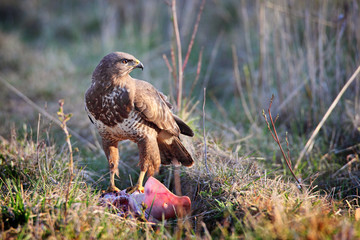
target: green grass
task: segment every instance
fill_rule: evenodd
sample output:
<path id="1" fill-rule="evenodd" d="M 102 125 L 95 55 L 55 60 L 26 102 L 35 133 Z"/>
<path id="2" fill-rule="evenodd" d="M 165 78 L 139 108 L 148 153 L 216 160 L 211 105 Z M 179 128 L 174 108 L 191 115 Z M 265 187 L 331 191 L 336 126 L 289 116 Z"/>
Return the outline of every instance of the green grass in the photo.
<path id="1" fill-rule="evenodd" d="M 193 154 L 196 164 L 192 169 L 181 169 L 182 191 L 192 199 L 192 213 L 188 218 L 178 221 L 174 220 L 153 226 L 131 219 L 122 219 L 97 204 L 101 190 L 106 189 L 108 182 L 107 162 L 100 148 L 92 152 L 79 138 L 71 137 L 74 153 L 75 173 L 66 202 L 69 175 L 68 166 L 69 154 L 62 130 L 51 120 L 42 115 L 39 122 L 38 112 L 0 82 L 0 147 L 1 229 L 3 238 L 77 238 L 81 239 L 100 238 L 160 238 L 171 239 L 179 236 L 192 238 L 301 239 L 358 238 L 360 226 L 354 214 L 359 207 L 359 112 L 359 80 L 355 81 L 343 96 L 316 138 L 312 151 L 303 159 L 295 173 L 306 186 L 303 192 L 297 189 L 276 144 L 272 138 L 261 115 L 262 109 L 268 108 L 271 95 L 276 94 L 272 110 L 274 116 L 280 115 L 275 125 L 284 148 L 286 131 L 293 164 L 310 135 L 340 90 L 359 64 L 359 50 L 360 36 L 357 30 L 359 16 L 356 1 L 249 1 L 228 0 L 224 1 L 207 1 L 184 76 L 184 92 L 183 107 L 177 114 L 187 120 L 196 133 L 194 139 L 186 139 L 186 146 Z M 83 96 L 90 83 L 91 73 L 101 58 L 112 50 L 130 52 L 144 63 L 144 72 L 134 71 L 133 76 L 150 82 L 166 94 L 175 106 L 176 86 L 161 55 L 165 54 L 171 62 L 171 48 L 175 46 L 168 6 L 159 0 L 125 4 L 95 2 L 87 4 L 65 0 L 30 2 L 15 1 L 0 3 L 0 77 L 10 83 L 44 110 L 56 118 L 59 99 L 65 99 L 65 111 L 73 114 L 67 126 L 95 145 L 99 146 L 99 137 L 84 112 Z M 138 175 L 137 162 L 138 156 L 136 144 L 125 142 L 120 144 L 120 178 L 116 179 L 117 186 L 124 188 L 135 182 Z M 178 1 L 178 17 L 184 57 L 190 40 L 200 1 Z M 204 164 L 204 145 L 202 119 L 203 87 L 206 87 L 205 124 L 209 174 Z M 173 168 L 163 167 L 156 177 L 173 190 Z M 198 82 L 192 86 L 197 74 L 198 59 L 201 50 L 203 54 Z"/>

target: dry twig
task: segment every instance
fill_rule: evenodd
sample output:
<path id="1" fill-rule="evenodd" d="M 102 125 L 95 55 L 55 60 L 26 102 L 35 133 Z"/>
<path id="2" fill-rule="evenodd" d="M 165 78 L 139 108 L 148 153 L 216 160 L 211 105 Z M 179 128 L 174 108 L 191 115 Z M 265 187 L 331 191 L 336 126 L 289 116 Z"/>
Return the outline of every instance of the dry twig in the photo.
<path id="1" fill-rule="evenodd" d="M 168 67 L 168 71 L 172 74 L 173 78 L 176 79 L 176 72 L 174 72 L 174 70 L 171 66 L 167 57 L 164 53 L 163 55 L 163 58 L 167 67 Z"/>
<path id="2" fill-rule="evenodd" d="M 188 98 L 191 98 L 192 93 L 199 79 L 201 70 L 202 62 L 203 48 L 201 48 L 201 52 L 200 50 L 197 66 L 196 77 L 192 84 L 191 88 L 188 95 Z"/>
<path id="3" fill-rule="evenodd" d="M 339 101 L 342 96 L 350 85 L 356 78 L 357 76 L 360 72 L 360 65 L 346 83 L 337 96 L 321 120 L 313 132 L 311 136 L 301 152 L 299 157 L 298 158 L 295 166 L 295 170 L 298 167 L 303 157 L 309 152 L 310 152 L 314 143 L 314 140 L 318 133 L 333 110 Z"/>
<path id="4" fill-rule="evenodd" d="M 203 131 L 204 147 L 204 160 L 207 173 L 210 174 L 207 163 L 207 147 L 206 140 L 205 123 L 205 111 L 206 95 L 206 88 L 204 88 L 204 93 L 203 106 L 202 110 L 203 108 Z"/>
<path id="5" fill-rule="evenodd" d="M 163 58 L 169 70 L 173 77 L 176 88 L 176 103 L 178 112 L 181 108 L 182 103 L 183 87 L 183 74 L 187 65 L 192 49 L 196 35 L 198 30 L 199 24 L 204 7 L 206 0 L 202 0 L 192 34 L 187 50 L 184 61 L 183 62 L 182 55 L 182 49 L 180 33 L 178 23 L 176 8 L 176 0 L 172 0 L 171 2 L 165 2 L 170 6 L 172 17 L 172 21 L 175 39 L 175 44 L 177 52 L 175 56 L 175 51 L 173 46 L 171 46 L 171 53 L 170 51 L 171 59 L 171 65 L 166 56 L 163 54 Z M 201 50 L 198 65 L 198 70 L 197 75 L 201 66 L 202 51 Z"/>
<path id="6" fill-rule="evenodd" d="M 178 67 L 179 73 L 178 71 L 177 91 L 177 109 L 180 110 L 181 106 L 182 91 L 183 79 L 183 73 L 182 54 L 182 49 L 180 36 L 178 24 L 176 9 L 176 0 L 172 0 L 171 8 L 172 14 L 173 25 L 176 42 L 177 50 L 178 63 Z"/>
<path id="7" fill-rule="evenodd" d="M 185 58 L 183 65 L 182 71 L 184 71 L 188 61 L 192 48 L 194 41 L 198 28 L 201 17 L 204 7 L 206 0 L 202 0 L 202 2 L 200 6 L 200 9 L 198 13 L 197 18 L 192 34 L 191 38 Z"/>
<path id="8" fill-rule="evenodd" d="M 64 102 L 64 101 L 62 98 L 59 102 L 60 107 L 58 112 L 57 113 L 58 116 L 61 123 L 61 127 L 63 130 L 66 136 L 66 141 L 68 146 L 69 152 L 69 168 L 70 172 L 69 181 L 67 188 L 66 194 L 65 211 L 65 220 L 66 222 L 67 210 L 67 206 L 70 189 L 71 184 L 73 177 L 73 152 L 71 142 L 70 140 L 71 136 L 68 131 L 66 123 L 69 121 L 72 115 L 71 113 L 69 114 L 65 114 L 63 110 Z"/>
<path id="9" fill-rule="evenodd" d="M 350 166 L 351 166 L 351 164 L 357 161 L 359 161 L 359 156 L 356 154 L 351 154 L 347 156 L 347 159 L 351 161 L 349 161 L 343 166 L 335 172 L 332 176 L 333 178 L 337 176 L 338 174 L 346 168 Z"/>
<path id="10" fill-rule="evenodd" d="M 274 96 L 275 95 L 272 95 L 269 106 L 268 111 L 269 116 L 271 125 L 271 127 L 267 119 L 267 114 L 266 116 L 264 109 L 262 113 L 267 124 L 267 126 L 274 140 L 278 145 L 288 167 L 292 175 L 295 179 L 297 183 L 299 188 L 302 189 L 301 183 L 297 177 L 296 176 L 292 168 L 291 163 L 290 154 L 288 149 L 288 155 L 286 155 L 282 147 L 276 130 L 275 123 L 278 118 L 278 115 L 275 119 L 275 121 L 273 120 L 271 112 L 271 107 L 273 102 Z M 287 136 L 286 138 L 287 146 L 288 146 Z"/>

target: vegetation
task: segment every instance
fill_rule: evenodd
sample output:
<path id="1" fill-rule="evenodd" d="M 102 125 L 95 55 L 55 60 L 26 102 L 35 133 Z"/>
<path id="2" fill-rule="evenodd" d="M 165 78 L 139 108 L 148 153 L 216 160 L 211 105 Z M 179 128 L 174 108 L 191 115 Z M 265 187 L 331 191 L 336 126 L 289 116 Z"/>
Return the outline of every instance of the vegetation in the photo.
<path id="1" fill-rule="evenodd" d="M 344 86 L 359 66 L 360 35 L 358 29 L 360 4 L 355 0 L 335 1 L 293 1 L 289 0 L 257 1 L 236 0 L 214 1 L 168 1 L 85 2 L 81 1 L 15 1 L 0 2 L 0 103 L 0 148 L 0 228 L 3 239 L 14 238 L 24 239 L 55 238 L 68 239 L 159 238 L 170 239 L 175 238 L 316 239 L 360 239 L 359 181 L 360 117 L 360 83 L 357 76 L 338 100 L 303 157 L 299 157 L 312 133 Z M 130 52 L 144 63 L 144 72 L 132 72 L 134 77 L 147 80 L 169 96 L 177 111 L 197 132 L 193 139 L 183 139 L 197 161 L 192 169 L 181 168 L 181 191 L 192 199 L 192 214 L 184 218 L 153 224 L 129 218 L 124 219 L 98 204 L 98 198 L 108 182 L 107 163 L 95 131 L 84 111 L 83 96 L 90 83 L 91 73 L 101 58 L 112 50 Z M 122 189 L 131 185 L 138 175 L 136 145 L 124 141 L 120 146 L 120 176 L 116 184 Z M 173 191 L 175 170 L 171 167 L 163 167 L 156 177 Z M 274 127 L 269 118 L 266 123 L 261 111 L 268 108 L 274 93 L 271 110 L 277 135 L 275 141 L 267 126 Z M 293 175 L 301 182 L 301 190 Z M 59 99 L 63 99 L 61 107 L 59 112 Z"/>

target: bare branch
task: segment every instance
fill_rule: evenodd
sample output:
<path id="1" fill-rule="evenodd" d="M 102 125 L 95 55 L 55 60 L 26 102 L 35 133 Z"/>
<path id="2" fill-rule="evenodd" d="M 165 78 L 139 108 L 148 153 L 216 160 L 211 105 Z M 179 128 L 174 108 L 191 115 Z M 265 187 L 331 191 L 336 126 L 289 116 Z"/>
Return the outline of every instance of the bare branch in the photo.
<path id="1" fill-rule="evenodd" d="M 172 4 L 171 6 L 173 25 L 176 42 L 177 49 L 178 65 L 178 72 L 177 91 L 177 107 L 178 111 L 179 111 L 181 107 L 183 80 L 182 53 L 182 49 L 180 36 L 178 24 L 176 9 L 176 0 L 172 0 Z"/>
<path id="2" fill-rule="evenodd" d="M 199 12 L 198 13 L 197 18 L 191 38 L 185 58 L 182 70 L 184 72 L 186 66 L 191 52 L 194 41 L 198 28 L 201 17 L 204 7 L 206 0 L 202 0 L 202 2 L 200 6 Z"/>
<path id="3" fill-rule="evenodd" d="M 173 78 L 176 79 L 176 74 L 173 70 L 173 69 L 170 64 L 166 55 L 164 54 L 163 53 L 163 58 L 167 67 L 168 67 L 168 71 L 172 74 Z"/>
<path id="4" fill-rule="evenodd" d="M 202 60 L 203 48 L 202 48 L 199 54 L 198 62 L 197 64 L 197 68 L 196 77 L 192 84 L 191 88 L 189 92 L 188 97 L 190 98 L 193 91 L 195 87 L 197 82 L 198 82 L 200 75 L 202 64 Z"/>

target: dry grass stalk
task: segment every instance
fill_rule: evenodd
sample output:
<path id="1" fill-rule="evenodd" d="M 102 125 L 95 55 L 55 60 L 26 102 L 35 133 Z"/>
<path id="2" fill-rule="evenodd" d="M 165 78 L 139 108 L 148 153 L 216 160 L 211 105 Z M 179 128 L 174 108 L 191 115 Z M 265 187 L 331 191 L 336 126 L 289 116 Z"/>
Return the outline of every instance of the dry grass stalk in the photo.
<path id="1" fill-rule="evenodd" d="M 208 168 L 207 159 L 207 146 L 206 139 L 205 122 L 205 111 L 206 95 L 206 88 L 204 88 L 204 92 L 203 107 L 202 106 L 203 112 L 203 133 L 204 149 L 204 161 L 206 170 L 209 175 L 210 173 L 210 172 Z"/>
<path id="2" fill-rule="evenodd" d="M 64 102 L 62 98 L 60 101 L 59 99 L 59 106 L 60 106 L 59 110 L 57 114 L 61 123 L 61 127 L 63 130 L 65 134 L 66 138 L 66 142 L 68 146 L 69 154 L 69 167 L 70 173 L 69 180 L 66 192 L 65 212 L 65 221 L 67 221 L 66 216 L 67 218 L 67 206 L 69 195 L 71 183 L 73 179 L 73 175 L 74 170 L 73 163 L 73 152 L 71 142 L 70 140 L 71 136 L 68 131 L 66 123 L 71 119 L 72 114 L 65 114 L 63 110 Z"/>
<path id="3" fill-rule="evenodd" d="M 360 72 L 360 66 L 359 66 L 344 86 L 339 93 L 325 114 L 322 119 L 317 126 L 301 152 L 297 160 L 295 167 L 295 169 L 297 169 L 303 157 L 312 150 L 312 147 L 314 143 L 314 140 L 317 135 L 324 124 L 325 122 L 328 118 L 337 104 L 340 100 L 340 99 L 347 89 L 356 78 Z"/>
<path id="4" fill-rule="evenodd" d="M 333 174 L 332 173 L 332 178 L 336 177 L 338 174 L 346 168 L 351 166 L 354 162 L 358 162 L 359 160 L 359 156 L 356 154 L 351 154 L 347 156 L 347 160 L 351 160 L 349 161 L 343 166 L 339 169 Z"/>
<path id="5" fill-rule="evenodd" d="M 302 187 L 301 183 L 297 177 L 296 176 L 292 168 L 291 160 L 290 157 L 290 153 L 288 149 L 288 155 L 286 155 L 282 147 L 276 130 L 275 123 L 278 118 L 278 115 L 275 120 L 276 121 L 273 120 L 271 112 L 271 107 L 273 102 L 274 96 L 273 94 L 269 105 L 268 112 L 270 120 L 271 126 L 270 125 L 267 119 L 267 117 L 264 110 L 263 111 L 263 116 L 267 124 L 267 126 L 274 140 L 278 145 L 288 167 L 292 175 L 295 179 L 298 184 L 298 186 L 301 190 L 302 188 Z M 287 145 L 288 147 L 288 142 L 286 139 Z M 271 128 L 272 126 L 272 130 Z"/>

